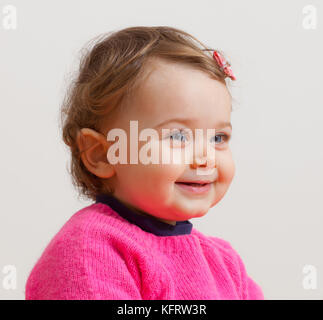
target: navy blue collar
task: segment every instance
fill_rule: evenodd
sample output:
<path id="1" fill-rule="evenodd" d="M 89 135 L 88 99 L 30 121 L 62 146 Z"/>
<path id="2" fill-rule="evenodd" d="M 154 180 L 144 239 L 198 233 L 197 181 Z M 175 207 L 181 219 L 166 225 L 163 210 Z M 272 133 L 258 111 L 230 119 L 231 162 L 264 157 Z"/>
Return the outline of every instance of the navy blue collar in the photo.
<path id="1" fill-rule="evenodd" d="M 133 210 L 129 208 L 117 198 L 111 195 L 103 194 L 98 194 L 96 197 L 96 203 L 100 202 L 106 204 L 119 214 L 123 218 L 135 224 L 142 229 L 146 231 L 154 234 L 158 236 L 173 236 L 186 234 L 190 234 L 193 226 L 191 222 L 187 220 L 185 221 L 177 221 L 175 225 L 171 225 L 165 222 L 163 222 L 152 216 L 143 216 L 138 214 Z"/>

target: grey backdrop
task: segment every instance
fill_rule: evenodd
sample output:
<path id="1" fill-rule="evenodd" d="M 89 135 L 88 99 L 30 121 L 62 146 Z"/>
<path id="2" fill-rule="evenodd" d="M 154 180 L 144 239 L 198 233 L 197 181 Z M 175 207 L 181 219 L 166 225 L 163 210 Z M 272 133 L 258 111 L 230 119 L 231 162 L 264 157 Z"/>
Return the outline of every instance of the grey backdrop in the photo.
<path id="1" fill-rule="evenodd" d="M 323 142 L 322 69 L 323 1 L 250 1 L 207 0 L 193 1 L 121 1 L 17 1 L 0 1 L 0 29 L 1 141 L 0 299 L 24 299 L 24 287 L 28 273 L 50 240 L 73 213 L 91 203 L 78 200 L 66 168 L 69 156 L 59 136 L 58 123 L 58 110 L 67 84 L 68 74 L 77 67 L 79 50 L 87 41 L 101 33 L 137 25 L 168 25 L 184 29 L 212 47 L 223 50 L 231 63 L 238 80 L 230 86 L 234 98 L 232 115 L 233 133 L 231 145 L 236 167 L 236 175 L 226 196 L 202 218 L 191 220 L 195 227 L 206 234 L 220 237 L 230 242 L 243 259 L 249 274 L 262 288 L 266 299 L 323 299 L 322 217 L 323 169 Z M 9 30 L 5 28 L 3 7 L 13 4 L 17 11 L 17 28 Z M 303 269 L 307 265 L 313 265 L 317 273 L 317 289 L 305 289 L 302 282 L 306 276 Z M 16 266 L 17 289 L 5 289 L 6 265 Z M 317 15 L 316 28 L 306 29 L 306 14 L 302 9 L 309 5 L 313 5 Z"/>

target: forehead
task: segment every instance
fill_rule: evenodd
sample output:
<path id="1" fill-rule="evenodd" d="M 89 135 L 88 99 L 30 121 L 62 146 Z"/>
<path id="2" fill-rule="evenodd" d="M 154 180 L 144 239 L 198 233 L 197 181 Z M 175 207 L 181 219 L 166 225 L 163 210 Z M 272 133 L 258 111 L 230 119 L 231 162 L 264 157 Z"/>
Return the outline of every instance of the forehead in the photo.
<path id="1" fill-rule="evenodd" d="M 231 96 L 226 86 L 221 82 L 211 78 L 207 73 L 200 70 L 195 69 L 188 65 L 160 60 L 150 64 L 149 70 L 146 75 L 144 80 L 137 90 L 131 105 L 131 109 L 136 112 L 139 118 L 144 118 L 152 124 L 174 118 L 179 118 L 185 116 L 196 120 L 196 125 L 204 126 L 206 122 L 213 126 L 216 120 L 223 121 L 230 120 L 231 108 Z"/>

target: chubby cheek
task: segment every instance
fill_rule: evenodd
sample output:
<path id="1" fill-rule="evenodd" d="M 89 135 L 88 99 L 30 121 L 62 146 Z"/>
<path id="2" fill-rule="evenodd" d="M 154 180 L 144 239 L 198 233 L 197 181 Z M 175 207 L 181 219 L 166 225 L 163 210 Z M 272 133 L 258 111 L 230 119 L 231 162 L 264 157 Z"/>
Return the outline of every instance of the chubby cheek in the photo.
<path id="1" fill-rule="evenodd" d="M 213 206 L 221 200 L 228 190 L 233 179 L 235 174 L 235 165 L 233 160 L 229 153 L 227 156 L 222 158 L 220 164 L 218 168 L 219 177 L 217 182 L 216 183 L 215 188 L 214 199 L 212 205 Z"/>
<path id="2" fill-rule="evenodd" d="M 230 184 L 235 174 L 235 165 L 234 161 L 232 157 L 228 155 L 224 160 L 221 165 L 221 169 L 220 171 L 221 177 L 221 181 L 226 184 Z"/>
<path id="3" fill-rule="evenodd" d="M 162 142 L 158 141 L 153 141 L 157 143 L 151 143 L 151 151 L 159 154 L 158 160 L 157 164 L 152 163 L 145 165 L 140 164 L 138 168 L 142 177 L 144 177 L 145 187 L 150 191 L 154 190 L 167 196 L 165 193 L 172 191 L 173 185 L 176 180 L 178 180 L 185 170 L 185 165 L 182 159 L 182 153 L 178 150 L 173 150 L 174 153 L 172 154 L 169 148 L 165 147 Z M 169 159 L 169 163 L 166 163 L 164 158 L 165 154 L 167 159 Z M 169 158 L 167 155 L 169 153 Z"/>
<path id="4" fill-rule="evenodd" d="M 139 164 L 123 165 L 116 165 L 115 167 L 117 182 L 117 189 L 124 194 L 135 196 L 144 195 L 150 198 L 156 198 L 160 199 L 164 197 L 169 197 L 169 193 L 173 191 L 173 184 L 182 174 L 185 168 L 181 165 L 171 164 L 149 164 L 145 165 L 138 163 Z"/>
<path id="5" fill-rule="evenodd" d="M 174 182 L 179 179 L 179 178 L 183 173 L 185 169 L 184 165 L 168 164 L 161 164 L 155 165 L 151 164 L 153 165 L 146 166 L 144 174 L 143 174 L 145 186 L 149 191 L 154 191 L 160 194 L 158 196 L 169 196 L 169 193 L 173 191 Z"/>

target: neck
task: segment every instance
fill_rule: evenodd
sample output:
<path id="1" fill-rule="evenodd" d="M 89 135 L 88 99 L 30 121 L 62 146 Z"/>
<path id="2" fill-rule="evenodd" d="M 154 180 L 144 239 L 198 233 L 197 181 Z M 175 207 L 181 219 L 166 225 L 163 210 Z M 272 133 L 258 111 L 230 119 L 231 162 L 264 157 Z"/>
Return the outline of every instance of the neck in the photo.
<path id="1" fill-rule="evenodd" d="M 160 218 L 156 217 L 146 213 L 146 212 L 141 211 L 125 203 L 124 203 L 127 207 L 135 211 L 136 213 L 140 215 L 145 216 L 151 217 L 161 221 L 167 223 L 171 225 L 176 225 L 176 221 L 173 221 Z"/>

